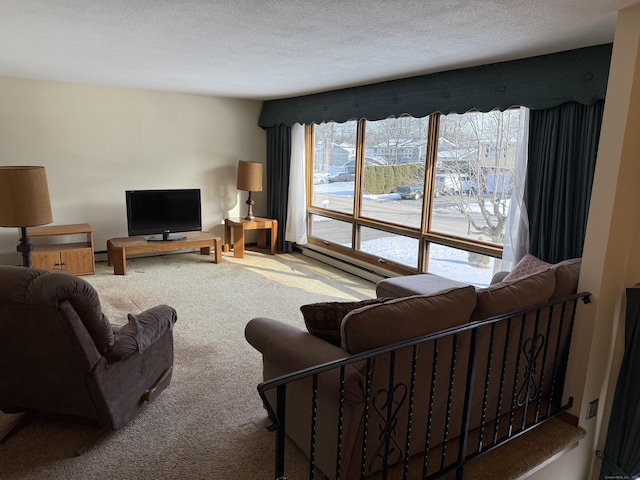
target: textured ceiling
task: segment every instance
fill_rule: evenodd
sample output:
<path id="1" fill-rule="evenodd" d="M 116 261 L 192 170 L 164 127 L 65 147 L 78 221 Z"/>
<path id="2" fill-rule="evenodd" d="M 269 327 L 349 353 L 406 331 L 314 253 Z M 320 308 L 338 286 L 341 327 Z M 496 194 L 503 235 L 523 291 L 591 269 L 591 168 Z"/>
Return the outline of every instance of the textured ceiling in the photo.
<path id="1" fill-rule="evenodd" d="M 66 81 L 154 89 L 256 99 L 279 98 L 457 68 L 526 57 L 612 42 L 618 9 L 637 4 L 638 0 L 321 0 L 172 0 L 0 0 L 0 76 Z"/>

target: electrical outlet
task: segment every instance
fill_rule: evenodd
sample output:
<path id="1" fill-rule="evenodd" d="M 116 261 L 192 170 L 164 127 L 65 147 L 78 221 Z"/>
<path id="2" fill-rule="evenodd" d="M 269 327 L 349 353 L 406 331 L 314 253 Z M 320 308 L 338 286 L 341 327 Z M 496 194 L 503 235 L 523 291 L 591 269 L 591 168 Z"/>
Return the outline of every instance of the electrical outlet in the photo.
<path id="1" fill-rule="evenodd" d="M 598 408 L 598 403 L 599 399 L 594 399 L 596 400 L 591 401 L 588 406 L 586 415 L 586 419 L 589 419 L 595 416 L 596 416 Z"/>

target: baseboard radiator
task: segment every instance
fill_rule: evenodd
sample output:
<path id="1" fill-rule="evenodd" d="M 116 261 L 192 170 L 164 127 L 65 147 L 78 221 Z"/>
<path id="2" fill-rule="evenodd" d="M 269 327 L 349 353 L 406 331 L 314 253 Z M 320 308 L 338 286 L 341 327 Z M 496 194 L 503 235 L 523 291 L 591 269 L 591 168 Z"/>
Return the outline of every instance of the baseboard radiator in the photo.
<path id="1" fill-rule="evenodd" d="M 574 399 L 565 399 L 564 386 L 571 340 L 578 302 L 589 303 L 589 293 L 582 293 L 532 308 L 466 325 L 359 354 L 280 377 L 260 384 L 258 388 L 276 435 L 274 469 L 276 480 L 287 479 L 287 449 L 286 435 L 306 454 L 310 480 L 321 473 L 332 479 L 440 478 L 448 474 L 462 479 L 466 462 L 495 448 L 569 409 Z"/>
<path id="2" fill-rule="evenodd" d="M 370 265 L 348 256 L 337 253 L 333 251 L 325 250 L 316 246 L 301 246 L 301 250 L 304 255 L 317 260 L 338 269 L 367 280 L 376 283 L 381 280 L 397 274 L 384 269 L 375 269 Z"/>

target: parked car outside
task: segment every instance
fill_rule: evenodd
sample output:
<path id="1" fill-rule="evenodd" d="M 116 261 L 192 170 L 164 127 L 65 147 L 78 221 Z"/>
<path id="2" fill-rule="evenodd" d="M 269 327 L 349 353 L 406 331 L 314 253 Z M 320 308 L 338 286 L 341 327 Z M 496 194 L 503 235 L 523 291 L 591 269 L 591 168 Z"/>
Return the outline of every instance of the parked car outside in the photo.
<path id="1" fill-rule="evenodd" d="M 434 197 L 437 198 L 441 195 L 446 194 L 470 193 L 475 194 L 477 191 L 476 183 L 467 175 L 457 174 L 437 174 L 435 181 Z M 396 187 L 396 191 L 402 199 L 411 199 L 418 200 L 424 198 L 424 187 L 420 185 L 402 185 Z"/>
<path id="2" fill-rule="evenodd" d="M 424 194 L 424 186 L 401 185 L 396 187 L 396 193 L 398 193 L 402 199 L 410 199 L 419 200 L 423 198 Z"/>
<path id="3" fill-rule="evenodd" d="M 387 165 L 388 163 L 385 158 L 379 157 L 365 156 L 365 166 L 370 165 L 374 166 Z M 355 172 L 355 159 L 345 162 L 344 167 L 346 172 L 354 174 Z"/>
<path id="4" fill-rule="evenodd" d="M 477 187 L 474 181 L 466 174 L 436 174 L 435 189 L 435 195 L 437 198 L 440 194 L 477 193 Z"/>
<path id="5" fill-rule="evenodd" d="M 323 184 L 328 183 L 330 175 L 329 173 L 325 173 L 318 172 L 314 173 L 314 184 Z"/>
<path id="6" fill-rule="evenodd" d="M 342 172 L 328 179 L 330 183 L 341 182 L 353 182 L 355 178 L 355 175 L 350 173 L 344 172 Z"/>

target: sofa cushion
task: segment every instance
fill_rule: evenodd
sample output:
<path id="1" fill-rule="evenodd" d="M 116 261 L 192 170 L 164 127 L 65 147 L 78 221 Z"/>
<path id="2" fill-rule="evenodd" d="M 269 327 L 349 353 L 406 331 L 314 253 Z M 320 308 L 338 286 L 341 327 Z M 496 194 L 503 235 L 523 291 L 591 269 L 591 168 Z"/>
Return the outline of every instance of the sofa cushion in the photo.
<path id="1" fill-rule="evenodd" d="M 465 287 L 467 284 L 451 279 L 433 274 L 426 273 L 422 274 L 418 274 L 388 278 L 380 281 L 376 284 L 376 295 L 379 297 L 391 297 L 396 298 L 415 295 L 420 295 L 437 293 L 441 291 L 453 288 Z"/>
<path id="2" fill-rule="evenodd" d="M 504 282 L 512 281 L 520 278 L 544 271 L 553 265 L 545 262 L 531 254 L 526 254 L 502 280 Z"/>
<path id="3" fill-rule="evenodd" d="M 555 289 L 555 272 L 548 267 L 546 270 L 532 275 L 526 276 L 510 282 L 501 282 L 482 289 L 478 289 L 476 306 L 471 316 L 471 320 L 480 320 L 530 307 L 548 301 Z"/>
<path id="4" fill-rule="evenodd" d="M 337 346 L 341 346 L 340 326 L 343 319 L 350 311 L 369 305 L 374 304 L 381 303 L 389 299 L 387 298 L 377 298 L 359 301 L 343 302 L 326 302 L 304 305 L 300 307 L 308 332 L 317 337 Z"/>
<path id="5" fill-rule="evenodd" d="M 428 334 L 467 323 L 476 303 L 476 292 L 473 286 L 468 285 L 440 291 L 434 294 L 411 296 L 388 300 L 384 303 L 374 304 L 353 310 L 344 318 L 341 326 L 342 348 L 353 354 Z"/>
<path id="6" fill-rule="evenodd" d="M 577 291 L 577 287 L 579 279 L 581 264 L 581 258 L 576 258 L 574 259 L 569 259 L 558 263 L 552 266 L 551 270 L 555 272 L 555 277 L 556 283 L 555 290 L 549 300 L 554 300 L 575 294 Z"/>

